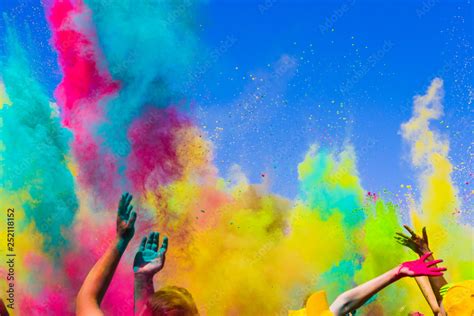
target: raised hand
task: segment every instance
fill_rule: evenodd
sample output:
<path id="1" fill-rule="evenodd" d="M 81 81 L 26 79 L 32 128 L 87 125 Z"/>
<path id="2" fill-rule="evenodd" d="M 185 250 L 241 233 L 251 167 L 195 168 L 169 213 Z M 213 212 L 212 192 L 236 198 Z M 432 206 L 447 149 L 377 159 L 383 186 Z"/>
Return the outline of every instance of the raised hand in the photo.
<path id="1" fill-rule="evenodd" d="M 404 228 L 412 235 L 410 237 L 402 233 L 397 232 L 395 238 L 398 243 L 411 249 L 416 253 L 421 256 L 429 252 L 430 252 L 428 238 L 426 231 L 426 227 L 423 227 L 422 232 L 422 237 L 418 236 L 409 226 L 405 225 L 404 224 Z"/>
<path id="2" fill-rule="evenodd" d="M 452 284 L 446 284 L 440 288 L 439 293 L 440 295 L 444 297 L 448 291 L 452 286 Z"/>
<path id="3" fill-rule="evenodd" d="M 163 267 L 165 262 L 165 257 L 168 246 L 168 238 L 164 237 L 162 244 L 158 251 L 159 241 L 159 232 L 151 232 L 148 237 L 144 237 L 141 242 L 138 252 L 136 254 L 133 265 L 134 273 L 151 277 L 156 273 L 160 271 Z"/>
<path id="4" fill-rule="evenodd" d="M 131 205 L 132 196 L 126 193 L 121 196 L 118 208 L 116 222 L 116 235 L 105 252 L 94 265 L 87 275 L 77 295 L 76 302 L 76 315 L 80 316 L 99 315 L 104 315 L 100 309 L 100 305 L 113 277 L 120 260 L 134 234 L 134 226 L 137 216 Z"/>
<path id="5" fill-rule="evenodd" d="M 425 262 L 425 261 L 432 253 L 427 253 L 423 255 L 418 259 L 413 261 L 408 261 L 401 264 L 398 270 L 397 274 L 399 277 L 410 276 L 408 277 L 423 276 L 442 276 L 444 271 L 448 270 L 442 266 L 442 268 L 432 267 L 437 264 L 443 262 L 443 260 L 436 260 Z"/>
<path id="6" fill-rule="evenodd" d="M 135 231 L 134 226 L 137 216 L 136 212 L 132 211 L 134 207 L 130 205 L 131 201 L 133 197 L 129 193 L 125 193 L 121 198 L 119 203 L 117 217 L 116 227 L 117 235 L 119 238 L 127 243 L 130 241 L 133 236 Z"/>

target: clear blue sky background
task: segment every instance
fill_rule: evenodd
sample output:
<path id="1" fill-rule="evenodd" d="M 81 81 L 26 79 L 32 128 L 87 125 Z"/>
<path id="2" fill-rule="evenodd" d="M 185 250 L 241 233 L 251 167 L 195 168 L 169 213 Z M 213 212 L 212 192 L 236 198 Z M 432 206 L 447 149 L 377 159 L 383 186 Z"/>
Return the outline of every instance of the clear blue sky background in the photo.
<path id="1" fill-rule="evenodd" d="M 374 1 L 358 0 L 336 1 L 296 1 L 262 0 L 258 1 L 210 1 L 202 6 L 199 35 L 208 50 L 223 48 L 216 61 L 208 65 L 194 88 L 189 93 L 196 102 L 193 115 L 215 144 L 215 160 L 223 177 L 234 163 L 239 165 L 253 182 L 260 182 L 263 174 L 271 179 L 273 191 L 288 197 L 297 195 L 297 166 L 312 143 L 339 149 L 347 142 L 354 145 L 358 156 L 358 165 L 363 185 L 367 190 L 399 192 L 401 184 L 415 184 L 415 177 L 408 158 L 408 151 L 399 134 L 400 125 L 411 117 L 413 95 L 424 93 L 432 78 L 438 75 L 444 79 L 446 93 L 444 121 L 434 127 L 450 138 L 452 159 L 456 167 L 455 178 L 465 202 L 472 203 L 469 197 L 472 189 L 473 96 L 473 1 L 426 0 L 422 1 Z M 50 35 L 39 0 L 1 0 L 0 8 L 25 35 L 32 34 L 28 45 L 38 77 L 50 93 L 61 79 L 54 53 L 49 45 Z M 275 75 L 275 68 L 284 55 L 294 63 L 282 76 Z M 344 91 L 340 91 L 349 81 L 353 83 Z M 0 30 L 0 38 L 4 33 L 3 21 Z M 226 40 L 233 44 L 224 46 Z"/>

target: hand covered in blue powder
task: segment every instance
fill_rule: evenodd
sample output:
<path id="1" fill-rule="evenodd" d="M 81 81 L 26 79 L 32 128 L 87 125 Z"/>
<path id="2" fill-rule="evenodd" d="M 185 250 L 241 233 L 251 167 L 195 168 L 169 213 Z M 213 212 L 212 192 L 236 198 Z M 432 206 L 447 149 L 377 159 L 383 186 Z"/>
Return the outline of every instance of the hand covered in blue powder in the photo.
<path id="1" fill-rule="evenodd" d="M 129 193 L 125 193 L 121 198 L 119 203 L 117 216 L 116 229 L 118 238 L 122 241 L 126 243 L 130 241 L 133 236 L 135 231 L 134 226 L 137 216 L 136 212 L 132 211 L 134 207 L 130 205 L 131 201 L 133 197 Z"/>
<path id="2" fill-rule="evenodd" d="M 159 232 L 151 232 L 148 237 L 144 237 L 141 242 L 139 249 L 135 257 L 133 267 L 135 274 L 141 274 L 146 276 L 151 277 L 162 269 L 164 265 L 165 261 L 165 257 L 168 246 L 168 238 L 164 237 L 162 244 L 158 251 L 159 241 Z"/>

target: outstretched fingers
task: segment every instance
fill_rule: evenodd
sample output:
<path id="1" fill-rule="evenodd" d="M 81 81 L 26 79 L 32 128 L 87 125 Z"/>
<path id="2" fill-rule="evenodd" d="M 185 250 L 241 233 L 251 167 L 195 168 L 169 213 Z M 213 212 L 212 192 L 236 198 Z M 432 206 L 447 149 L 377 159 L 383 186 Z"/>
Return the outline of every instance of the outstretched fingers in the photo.
<path id="1" fill-rule="evenodd" d="M 126 193 L 122 195 L 119 203 L 118 211 L 118 215 L 123 219 L 128 219 L 133 209 L 133 206 L 130 205 L 133 196 L 128 193 Z"/>
<path id="2" fill-rule="evenodd" d="M 430 267 L 439 263 L 443 262 L 443 260 L 441 259 L 436 260 L 430 261 L 425 264 L 429 267 Z"/>
<path id="3" fill-rule="evenodd" d="M 402 245 L 403 246 L 408 247 L 412 249 L 413 249 L 413 245 L 411 240 L 407 237 L 404 237 L 394 236 L 394 238 L 398 244 Z"/>
<path id="4" fill-rule="evenodd" d="M 130 214 L 128 222 L 129 226 L 133 227 L 137 218 L 137 213 L 135 212 L 131 212 L 131 214 Z"/>
<path id="5" fill-rule="evenodd" d="M 126 194 L 125 202 L 124 206 L 125 206 L 129 207 L 128 206 L 130 203 L 133 197 L 131 194 L 127 193 Z"/>
<path id="6" fill-rule="evenodd" d="M 410 237 L 402 233 L 396 232 L 396 235 L 399 235 L 395 237 L 397 237 L 401 239 L 408 240 L 410 239 Z"/>
<path id="7" fill-rule="evenodd" d="M 119 202 L 119 207 L 120 209 L 123 205 L 125 200 L 125 194 L 122 194 Z"/>
<path id="8" fill-rule="evenodd" d="M 420 257 L 420 259 L 424 262 L 428 257 L 432 255 L 432 252 L 429 252 Z"/>
<path id="9" fill-rule="evenodd" d="M 168 248 L 168 237 L 164 237 L 162 242 L 161 247 L 159 247 L 159 243 L 160 233 L 158 232 L 152 232 L 147 236 L 149 237 L 144 237 L 141 242 L 139 250 L 142 251 L 147 250 L 151 250 L 160 254 L 165 254 Z"/>
<path id="10" fill-rule="evenodd" d="M 168 247 L 168 237 L 165 236 L 163 239 L 163 241 L 159 252 L 164 255 L 165 254 L 166 254 Z"/>
<path id="11" fill-rule="evenodd" d="M 148 237 L 148 239 L 145 246 L 145 249 L 150 249 L 151 251 L 153 242 L 154 237 L 154 233 L 152 232 L 151 232 Z"/>
<path id="12" fill-rule="evenodd" d="M 128 217 L 131 213 L 133 209 L 133 207 L 134 206 L 130 205 L 126 208 L 125 212 L 125 216 L 126 216 Z"/>
<path id="13" fill-rule="evenodd" d="M 405 241 L 401 239 L 396 239 L 396 242 L 401 245 L 404 246 L 408 246 L 408 243 Z"/>
<path id="14" fill-rule="evenodd" d="M 396 242 L 402 245 L 404 245 L 403 241 L 399 239 L 395 238 Z"/>
<path id="15" fill-rule="evenodd" d="M 124 206 L 123 208 L 125 201 L 125 194 L 122 194 L 122 195 L 119 202 L 118 211 L 118 215 L 121 217 L 125 216 L 124 215 Z"/>
<path id="16" fill-rule="evenodd" d="M 423 227 L 422 232 L 423 238 L 426 243 L 427 245 L 428 243 L 428 238 L 426 230 L 426 227 Z"/>
<path id="17" fill-rule="evenodd" d="M 428 276 L 432 276 L 436 277 L 443 276 L 443 273 L 437 272 L 430 273 L 432 272 L 425 274 Z"/>
<path id="18" fill-rule="evenodd" d="M 444 297 L 447 292 L 452 286 L 452 284 L 447 284 L 443 286 L 442 286 L 439 291 L 439 293 L 442 294 L 440 295 Z"/>
<path id="19" fill-rule="evenodd" d="M 127 192 L 127 195 L 125 199 L 124 207 L 124 214 L 125 218 L 128 218 L 130 214 L 133 209 L 133 206 L 131 205 L 130 204 L 133 197 L 131 194 L 130 196 Z"/>
<path id="20" fill-rule="evenodd" d="M 443 276 L 444 272 L 448 270 L 447 269 L 443 267 L 444 268 L 429 268 L 427 272 L 427 275 L 436 276 Z"/>
<path id="21" fill-rule="evenodd" d="M 394 235 L 394 240 L 395 238 L 398 242 L 403 243 L 407 243 L 407 239 L 403 237 L 395 236 Z"/>
<path id="22" fill-rule="evenodd" d="M 146 246 L 147 241 L 147 237 L 143 237 L 142 241 L 141 242 L 139 247 L 139 251 L 144 251 Z"/>
<path id="23" fill-rule="evenodd" d="M 152 243 L 152 247 L 151 249 L 156 252 L 158 250 L 159 238 L 159 232 L 155 232 L 154 235 L 153 241 Z"/>
<path id="24" fill-rule="evenodd" d="M 410 233 L 412 237 L 416 237 L 416 233 L 407 225 L 403 225 L 404 228 Z"/>

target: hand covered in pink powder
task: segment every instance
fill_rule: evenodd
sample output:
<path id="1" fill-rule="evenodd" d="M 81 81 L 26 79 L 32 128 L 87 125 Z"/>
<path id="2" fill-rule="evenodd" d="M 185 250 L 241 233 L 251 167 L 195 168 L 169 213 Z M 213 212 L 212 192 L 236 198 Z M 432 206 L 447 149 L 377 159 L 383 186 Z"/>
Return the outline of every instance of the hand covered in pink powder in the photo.
<path id="1" fill-rule="evenodd" d="M 432 253 L 426 253 L 418 259 L 413 261 L 408 261 L 401 264 L 398 270 L 397 275 L 399 277 L 403 277 L 407 276 L 411 277 L 420 276 L 442 276 L 444 271 L 448 270 L 442 266 L 442 268 L 432 267 L 437 264 L 443 262 L 443 260 L 436 260 L 425 262 L 425 261 Z"/>

